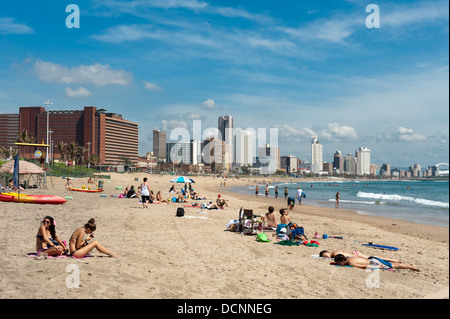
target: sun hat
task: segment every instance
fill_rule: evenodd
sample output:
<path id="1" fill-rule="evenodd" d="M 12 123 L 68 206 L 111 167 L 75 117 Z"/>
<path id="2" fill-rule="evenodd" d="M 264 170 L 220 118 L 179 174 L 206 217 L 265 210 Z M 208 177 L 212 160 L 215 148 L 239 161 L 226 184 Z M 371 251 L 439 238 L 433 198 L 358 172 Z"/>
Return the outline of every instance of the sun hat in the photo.
<path id="1" fill-rule="evenodd" d="M 265 242 L 270 242 L 270 240 L 268 239 L 266 234 L 264 233 L 258 233 L 257 236 L 256 241 Z"/>

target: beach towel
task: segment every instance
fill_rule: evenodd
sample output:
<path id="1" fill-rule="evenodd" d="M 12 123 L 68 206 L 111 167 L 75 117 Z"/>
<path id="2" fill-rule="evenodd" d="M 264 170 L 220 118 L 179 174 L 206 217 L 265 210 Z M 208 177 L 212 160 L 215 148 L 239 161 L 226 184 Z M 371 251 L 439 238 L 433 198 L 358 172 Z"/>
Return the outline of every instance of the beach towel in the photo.
<path id="1" fill-rule="evenodd" d="M 48 256 L 45 258 L 42 257 L 44 256 L 40 256 L 36 253 L 29 253 L 27 254 L 29 258 L 40 259 L 62 259 L 66 258 L 81 259 L 85 260 L 86 259 L 89 257 L 92 257 L 89 255 L 87 255 L 83 257 L 79 258 L 73 256 L 62 254 L 64 255 L 56 256 Z M 42 258 L 39 258 L 40 257 Z"/>
<path id="2" fill-rule="evenodd" d="M 294 242 L 290 240 L 284 240 L 276 243 L 275 244 L 287 246 L 299 246 L 299 243 L 298 242 Z"/>

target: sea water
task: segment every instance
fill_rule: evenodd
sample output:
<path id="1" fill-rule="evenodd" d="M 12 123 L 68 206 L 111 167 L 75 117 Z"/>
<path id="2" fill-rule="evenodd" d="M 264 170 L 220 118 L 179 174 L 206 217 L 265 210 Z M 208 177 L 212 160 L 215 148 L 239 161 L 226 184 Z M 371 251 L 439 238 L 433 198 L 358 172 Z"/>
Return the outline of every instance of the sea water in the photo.
<path id="1" fill-rule="evenodd" d="M 289 196 L 296 196 L 299 186 L 307 196 L 301 201 L 305 204 L 327 207 L 335 207 L 336 192 L 340 193 L 340 203 L 339 208 L 351 210 L 361 214 L 373 215 L 398 219 L 424 224 L 449 227 L 449 180 L 391 180 L 369 181 L 358 180 L 350 181 L 337 180 L 322 182 L 306 182 L 293 179 L 292 182 L 272 184 L 269 187 L 269 197 L 274 198 L 274 188 L 278 185 L 278 198 L 284 199 L 284 188 L 287 187 Z M 255 186 L 236 187 L 231 190 L 242 193 L 255 194 Z M 265 185 L 259 185 L 259 195 L 265 197 Z"/>

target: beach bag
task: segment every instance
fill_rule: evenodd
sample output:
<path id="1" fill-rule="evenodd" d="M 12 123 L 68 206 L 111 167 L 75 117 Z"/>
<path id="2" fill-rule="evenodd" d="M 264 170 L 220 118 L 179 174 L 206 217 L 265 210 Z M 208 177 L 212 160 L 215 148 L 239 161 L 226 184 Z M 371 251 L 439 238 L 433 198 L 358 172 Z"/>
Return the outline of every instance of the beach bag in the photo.
<path id="1" fill-rule="evenodd" d="M 184 209 L 183 207 L 179 207 L 178 209 L 177 207 L 176 217 L 183 217 L 184 215 Z"/>

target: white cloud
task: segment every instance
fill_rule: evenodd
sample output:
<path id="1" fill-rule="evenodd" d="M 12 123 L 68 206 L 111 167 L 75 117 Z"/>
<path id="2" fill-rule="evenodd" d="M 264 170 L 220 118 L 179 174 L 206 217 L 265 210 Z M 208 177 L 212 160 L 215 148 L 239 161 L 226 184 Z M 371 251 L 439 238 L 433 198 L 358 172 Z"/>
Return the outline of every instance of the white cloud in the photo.
<path id="1" fill-rule="evenodd" d="M 67 83 L 65 84 L 79 83 L 92 84 L 98 86 L 103 86 L 111 84 L 124 85 L 128 85 L 132 79 L 131 73 L 123 70 L 115 70 L 108 64 L 104 65 L 97 63 L 89 65 L 82 65 L 75 67 L 68 67 L 50 62 L 47 62 L 39 60 L 34 63 L 34 71 L 41 80 L 45 82 L 58 83 Z"/>
<path id="2" fill-rule="evenodd" d="M 144 84 L 147 89 L 151 91 L 155 91 L 163 89 L 162 88 L 155 84 L 145 81 L 144 80 Z"/>
<path id="3" fill-rule="evenodd" d="M 354 128 L 349 126 L 344 125 L 340 125 L 337 123 L 328 123 L 328 128 L 324 130 L 321 131 L 320 135 L 325 137 L 331 140 L 339 141 L 342 140 L 357 140 L 359 137 Z"/>
<path id="4" fill-rule="evenodd" d="M 188 126 L 186 122 L 185 121 L 169 120 L 161 120 L 161 126 L 162 126 L 161 130 L 164 131 L 170 131 L 177 128 L 187 128 Z"/>
<path id="5" fill-rule="evenodd" d="M 2 17 L 4 18 L 0 18 L 0 34 L 30 34 L 34 33 L 34 29 L 30 27 L 25 24 L 15 22 L 13 18 L 7 17 Z"/>
<path id="6" fill-rule="evenodd" d="M 74 90 L 73 91 L 70 87 L 66 87 L 66 95 L 71 98 L 80 98 L 87 97 L 92 95 L 93 94 L 86 89 L 81 86 Z"/>
<path id="7" fill-rule="evenodd" d="M 414 133 L 413 129 L 410 129 L 402 127 L 398 127 L 397 131 L 395 132 L 398 139 L 402 141 L 409 142 L 423 141 L 427 139 L 426 136 L 418 133 Z"/>
<path id="8" fill-rule="evenodd" d="M 210 109 L 214 108 L 216 104 L 215 105 L 215 101 L 211 99 L 208 99 L 202 103 L 201 107 L 205 109 Z"/>

